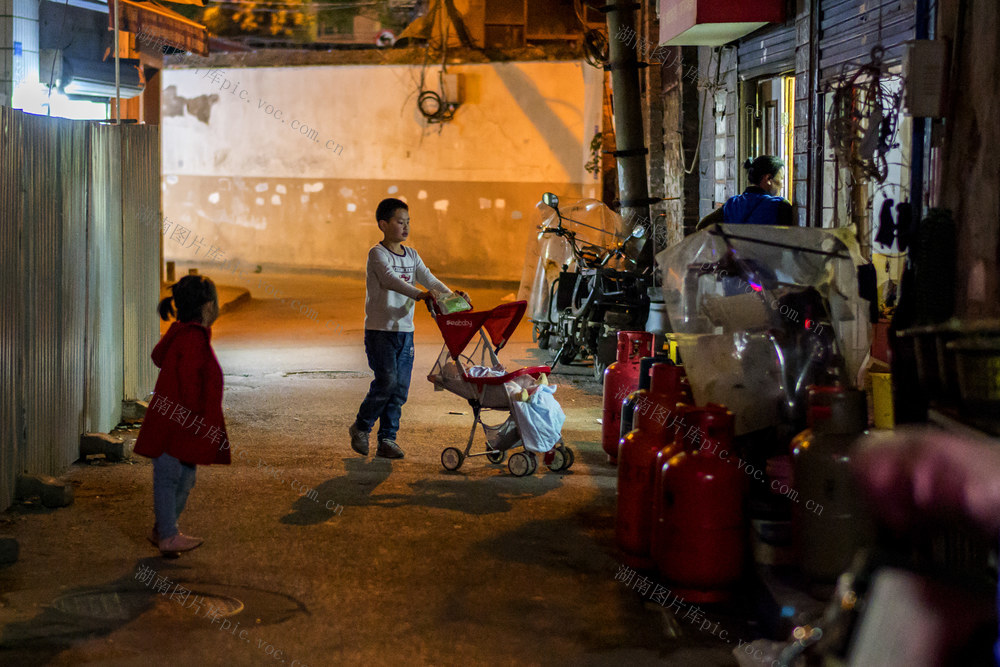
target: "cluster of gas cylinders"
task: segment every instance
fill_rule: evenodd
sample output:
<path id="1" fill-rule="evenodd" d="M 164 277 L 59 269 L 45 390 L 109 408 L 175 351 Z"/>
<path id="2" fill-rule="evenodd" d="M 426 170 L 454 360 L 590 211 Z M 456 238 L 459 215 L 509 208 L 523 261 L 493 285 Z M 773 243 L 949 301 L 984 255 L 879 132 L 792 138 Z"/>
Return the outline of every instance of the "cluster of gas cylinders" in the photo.
<path id="1" fill-rule="evenodd" d="M 741 458 L 744 454 L 734 436 L 734 416 L 726 407 L 718 404 L 696 405 L 683 366 L 675 364 L 666 356 L 652 356 L 653 336 L 647 332 L 619 332 L 617 360 L 605 370 L 602 445 L 610 463 L 618 465 L 616 539 L 624 563 L 634 569 L 657 570 L 681 597 L 698 604 L 725 600 L 741 578 L 748 551 L 748 522 L 745 515 L 746 499 L 755 478 Z M 857 524 L 862 517 L 849 468 L 849 448 L 867 426 L 867 404 L 863 393 L 836 387 L 810 390 L 810 423 L 818 432 L 808 429 L 792 439 L 793 483 L 797 491 L 792 505 L 800 568 L 811 579 L 828 582 L 849 566 L 855 550 L 871 537 Z"/>

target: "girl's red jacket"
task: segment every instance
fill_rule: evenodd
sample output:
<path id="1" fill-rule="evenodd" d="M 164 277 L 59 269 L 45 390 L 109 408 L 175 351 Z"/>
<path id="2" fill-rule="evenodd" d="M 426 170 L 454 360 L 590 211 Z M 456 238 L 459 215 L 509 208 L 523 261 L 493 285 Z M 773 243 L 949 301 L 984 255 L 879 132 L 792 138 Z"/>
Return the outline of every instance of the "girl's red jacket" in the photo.
<path id="1" fill-rule="evenodd" d="M 165 452 L 188 464 L 230 464 L 230 451 L 222 409 L 223 377 L 221 368 L 210 344 L 211 330 L 195 322 L 174 322 L 150 355 L 160 371 L 154 390 L 154 397 L 147 410 L 134 450 L 137 454 L 154 458 Z"/>

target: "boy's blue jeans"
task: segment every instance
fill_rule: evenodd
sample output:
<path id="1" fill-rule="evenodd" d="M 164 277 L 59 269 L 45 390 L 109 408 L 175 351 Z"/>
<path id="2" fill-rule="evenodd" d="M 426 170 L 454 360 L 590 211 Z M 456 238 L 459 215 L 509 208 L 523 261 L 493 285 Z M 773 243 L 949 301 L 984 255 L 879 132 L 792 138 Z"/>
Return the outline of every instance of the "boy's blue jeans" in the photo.
<path id="1" fill-rule="evenodd" d="M 156 528 L 159 539 L 166 539 L 178 533 L 177 521 L 185 506 L 190 490 L 195 484 L 196 466 L 182 462 L 169 454 L 165 453 L 153 459 L 153 476 L 154 510 L 156 521 Z"/>
<path id="2" fill-rule="evenodd" d="M 414 356 L 413 332 L 394 332 L 375 330 L 365 330 L 365 348 L 369 365 L 375 376 L 357 415 L 355 427 L 363 432 L 370 432 L 376 420 L 379 420 L 378 441 L 394 440 L 398 431 L 401 409 L 407 399 Z"/>

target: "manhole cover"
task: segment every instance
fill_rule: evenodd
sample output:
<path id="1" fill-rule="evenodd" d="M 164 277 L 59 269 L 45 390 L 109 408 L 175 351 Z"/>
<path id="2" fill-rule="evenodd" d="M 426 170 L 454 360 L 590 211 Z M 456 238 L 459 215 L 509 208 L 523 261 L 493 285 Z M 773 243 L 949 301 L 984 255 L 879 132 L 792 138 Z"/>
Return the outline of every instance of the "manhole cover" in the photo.
<path id="1" fill-rule="evenodd" d="M 168 598 L 150 591 L 90 591 L 61 596 L 52 602 L 52 607 L 64 613 L 75 616 L 103 620 L 122 621 L 134 619 L 152 606 L 161 597 L 165 602 Z M 244 603 L 233 597 L 192 591 L 190 595 L 200 597 L 205 608 L 212 606 L 219 610 L 219 616 L 232 616 L 244 610 Z"/>
<path id="2" fill-rule="evenodd" d="M 335 370 L 308 370 L 304 371 L 298 371 L 286 372 L 281 375 L 284 377 L 303 377 L 317 379 L 344 379 L 367 378 L 373 377 L 371 372 Z"/>

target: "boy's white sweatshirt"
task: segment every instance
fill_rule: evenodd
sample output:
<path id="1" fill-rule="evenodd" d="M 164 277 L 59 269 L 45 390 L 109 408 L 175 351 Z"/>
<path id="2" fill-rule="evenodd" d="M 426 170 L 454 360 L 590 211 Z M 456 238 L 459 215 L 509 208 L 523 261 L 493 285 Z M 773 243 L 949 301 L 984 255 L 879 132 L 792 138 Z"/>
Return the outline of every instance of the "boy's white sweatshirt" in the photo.
<path id="1" fill-rule="evenodd" d="M 370 249 L 367 262 L 366 281 L 365 329 L 404 332 L 414 332 L 413 313 L 416 298 L 423 292 L 414 285 L 419 283 L 429 290 L 448 292 L 452 291 L 433 275 L 424 264 L 414 248 L 403 246 L 403 255 L 397 255 L 380 243 Z"/>

